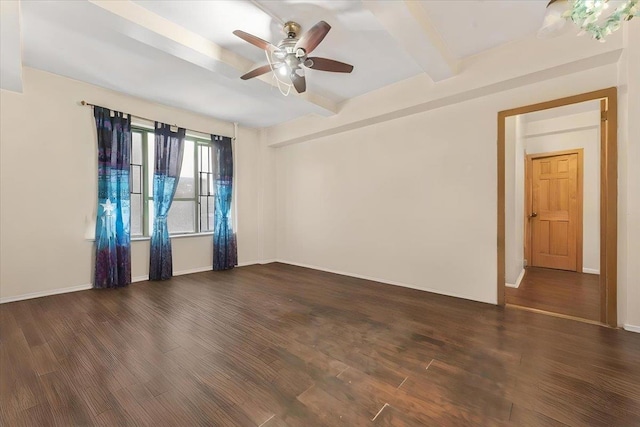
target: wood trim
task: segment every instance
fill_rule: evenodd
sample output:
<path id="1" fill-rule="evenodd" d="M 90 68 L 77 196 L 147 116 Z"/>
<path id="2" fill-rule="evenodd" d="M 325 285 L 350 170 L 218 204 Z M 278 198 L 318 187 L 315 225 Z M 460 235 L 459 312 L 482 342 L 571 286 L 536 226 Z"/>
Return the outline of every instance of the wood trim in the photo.
<path id="1" fill-rule="evenodd" d="M 527 260 L 527 266 L 531 261 L 531 230 L 529 226 L 529 214 L 532 210 L 532 180 L 531 173 L 533 160 L 541 158 L 573 154 L 578 155 L 578 172 L 577 181 L 578 203 L 577 208 L 578 212 L 577 216 L 576 233 L 576 272 L 582 273 L 583 267 L 583 237 L 584 199 L 584 149 L 580 148 L 565 150 L 551 152 L 530 154 L 526 155 L 525 168 L 525 220 L 524 253 Z"/>
<path id="2" fill-rule="evenodd" d="M 582 158 L 584 150 L 583 148 L 577 148 L 575 149 L 564 150 L 549 152 L 528 154 L 527 157 L 533 159 L 558 156 L 565 155 L 574 154 L 578 154 Z"/>
<path id="3" fill-rule="evenodd" d="M 605 309 L 602 315 L 602 321 L 612 326 L 617 326 L 617 168 L 618 164 L 617 153 L 617 92 L 614 88 L 606 99 L 601 102 L 601 128 L 606 128 L 600 132 L 605 136 L 601 146 L 601 215 L 601 233 L 600 237 L 601 245 L 601 264 L 600 268 L 601 286 L 602 291 L 605 295 Z"/>
<path id="4" fill-rule="evenodd" d="M 497 241 L 497 300 L 499 305 L 505 306 L 505 140 L 505 122 L 507 117 L 594 100 L 602 100 L 601 109 L 603 116 L 601 136 L 601 185 L 600 204 L 601 208 L 600 229 L 601 252 L 600 281 L 602 291 L 601 302 L 601 311 L 602 323 L 617 328 L 617 87 L 609 88 L 498 112 L 497 165 Z"/>
<path id="5" fill-rule="evenodd" d="M 498 218 L 497 241 L 497 248 L 498 252 L 497 263 L 497 277 L 498 283 L 497 304 L 501 306 L 505 306 L 506 273 L 505 240 L 505 218 L 506 214 L 505 209 L 505 150 L 506 116 L 502 116 L 499 112 L 498 117 L 497 166 L 498 164 L 497 190 L 498 194 L 497 201 Z"/>
<path id="6" fill-rule="evenodd" d="M 530 105 L 502 111 L 498 113 L 500 116 L 507 117 L 517 115 L 559 107 L 569 105 L 590 101 L 609 98 L 609 97 L 617 95 L 617 87 L 608 88 L 581 94 L 553 100 Z"/>
<path id="7" fill-rule="evenodd" d="M 524 214 L 524 256 L 526 260 L 526 265 L 530 266 L 532 261 L 531 254 L 531 231 L 529 218 L 529 214 L 532 210 L 532 179 L 531 175 L 532 167 L 532 160 L 530 155 L 525 155 L 525 178 L 524 183 L 525 187 L 524 194 L 525 199 Z"/>
<path id="8" fill-rule="evenodd" d="M 520 305 L 507 303 L 506 306 L 511 308 L 542 314 L 548 315 L 560 318 L 573 320 L 585 323 L 592 324 L 600 326 L 609 326 L 607 325 L 596 321 L 574 316 L 567 315 L 553 312 Z"/>
<path id="9" fill-rule="evenodd" d="M 583 247 L 584 227 L 583 220 L 584 222 L 584 149 L 577 149 L 578 161 L 578 175 L 577 180 L 578 190 L 578 211 L 576 235 L 576 271 L 579 273 L 583 273 L 583 259 L 584 251 Z"/>
<path id="10" fill-rule="evenodd" d="M 606 218 L 606 207 L 601 203 L 600 208 L 601 227 L 600 234 L 600 272 L 601 276 L 606 276 L 607 272 L 606 263 L 606 247 L 604 243 L 602 226 L 603 222 L 603 218 Z M 600 137 L 601 141 L 607 139 L 607 127 L 602 115 L 607 113 L 607 103 L 604 99 L 600 101 L 600 107 L 601 119 L 599 124 L 600 126 Z M 606 291 L 601 285 L 600 292 L 600 318 L 602 322 L 606 322 L 607 304 L 607 296 Z M 601 198 L 603 197 L 605 188 L 602 184 L 606 174 L 606 169 L 603 167 L 604 163 L 601 163 L 600 177 L 601 189 L 600 187 Z M 605 159 L 606 153 L 605 146 L 601 143 L 600 150 L 601 161 Z"/>

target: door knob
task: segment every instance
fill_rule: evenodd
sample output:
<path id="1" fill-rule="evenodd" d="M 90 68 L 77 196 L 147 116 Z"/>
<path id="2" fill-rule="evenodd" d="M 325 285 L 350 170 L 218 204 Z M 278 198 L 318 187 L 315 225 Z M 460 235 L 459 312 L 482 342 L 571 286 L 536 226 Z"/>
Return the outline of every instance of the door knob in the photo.
<path id="1" fill-rule="evenodd" d="M 537 217 L 538 214 L 535 212 L 534 212 L 528 217 L 533 218 Z"/>

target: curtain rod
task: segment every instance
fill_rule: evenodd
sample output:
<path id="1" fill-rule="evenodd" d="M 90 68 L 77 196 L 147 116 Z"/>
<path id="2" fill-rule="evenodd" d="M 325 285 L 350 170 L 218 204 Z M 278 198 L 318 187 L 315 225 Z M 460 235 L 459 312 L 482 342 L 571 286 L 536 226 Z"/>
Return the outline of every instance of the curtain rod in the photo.
<path id="1" fill-rule="evenodd" d="M 152 119 L 128 113 L 125 113 L 133 117 L 152 122 L 156 122 L 157 120 Z M 230 138 L 235 141 L 237 136 L 237 123 L 234 122 L 234 136 L 230 137 L 223 135 L 217 135 L 219 136 L 226 137 Z M 84 106 L 107 108 L 87 102 L 83 100 L 79 103 Z M 189 129 L 185 128 L 187 130 L 194 132 L 211 135 L 211 132 L 204 132 L 193 129 Z M 178 125 L 174 124 L 170 126 L 176 127 L 180 127 Z"/>

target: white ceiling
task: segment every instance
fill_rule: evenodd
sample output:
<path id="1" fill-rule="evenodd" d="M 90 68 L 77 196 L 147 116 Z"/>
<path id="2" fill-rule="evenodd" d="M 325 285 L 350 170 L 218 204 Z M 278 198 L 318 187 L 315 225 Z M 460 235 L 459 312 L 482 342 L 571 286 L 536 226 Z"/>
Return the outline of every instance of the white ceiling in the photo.
<path id="1" fill-rule="evenodd" d="M 539 27 L 547 0 L 466 1 L 462 0 L 409 2 L 394 1 L 300 1 L 296 0 L 278 1 L 159 1 L 137 0 L 133 2 L 97 1 L 44 1 L 22 0 L 22 64 L 161 103 L 253 127 L 270 126 L 312 113 L 326 115 L 335 114 L 343 101 L 425 72 L 435 81 L 454 75 L 458 60 L 508 42 L 532 35 Z M 320 20 L 326 20 L 333 28 L 313 54 L 354 64 L 352 75 L 307 70 L 307 95 L 283 97 L 267 78 L 243 81 L 238 78 L 254 66 L 265 63 L 264 52 L 236 37 L 231 32 L 240 29 L 275 43 L 284 37 L 279 21 L 294 20 L 302 25 L 304 31 Z"/>
<path id="2" fill-rule="evenodd" d="M 544 18 L 547 0 L 539 1 L 522 0 L 480 1 L 448 0 L 450 1 L 421 1 L 420 3 L 436 28 L 445 41 L 452 54 L 459 59 L 480 53 L 486 50 L 537 32 Z"/>

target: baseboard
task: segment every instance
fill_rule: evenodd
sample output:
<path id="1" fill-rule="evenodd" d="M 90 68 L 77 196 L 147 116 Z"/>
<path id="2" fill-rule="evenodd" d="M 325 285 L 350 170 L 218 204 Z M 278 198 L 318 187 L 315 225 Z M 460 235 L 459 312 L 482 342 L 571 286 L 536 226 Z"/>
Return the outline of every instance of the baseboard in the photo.
<path id="1" fill-rule="evenodd" d="M 519 288 L 520 285 L 523 278 L 525 274 L 525 269 L 523 268 L 517 279 L 515 284 L 505 283 L 506 288 L 507 287 L 514 288 Z"/>
<path id="2" fill-rule="evenodd" d="M 84 285 L 80 285 L 64 288 L 60 288 L 51 290 L 36 292 L 20 295 L 10 297 L 6 297 L 0 298 L 0 304 L 25 300 L 60 294 L 80 291 L 92 289 L 93 285 L 91 284 L 86 284 Z"/>
<path id="3" fill-rule="evenodd" d="M 275 259 L 270 259 L 268 260 L 250 261 L 246 262 L 238 263 L 237 267 L 243 267 L 253 265 L 262 265 L 277 262 L 279 262 Z"/>
<path id="4" fill-rule="evenodd" d="M 259 264 L 267 264 L 276 262 L 306 268 L 322 271 L 330 273 L 372 281 L 390 285 L 403 287 L 448 296 L 479 302 L 491 304 L 495 304 L 495 302 L 474 300 L 466 296 L 455 293 L 442 291 L 399 282 L 346 272 L 339 271 L 316 266 L 278 259 L 271 259 L 261 261 L 240 263 L 238 267 Z M 53 295 L 93 289 L 93 284 L 87 284 L 70 287 L 32 293 L 9 297 L 0 298 L 0 304 L 30 299 Z M 190 274 L 208 271 L 212 271 L 212 266 L 195 268 L 173 272 L 174 276 Z M 132 278 L 132 283 L 134 283 L 148 280 L 148 276 L 138 276 Z M 635 328 L 640 331 L 639 327 L 630 326 L 628 327 Z M 630 330 L 636 331 L 634 328 Z M 624 328 L 627 329 L 627 324 Z"/>
<path id="5" fill-rule="evenodd" d="M 628 331 L 636 333 L 640 333 L 640 326 L 632 325 L 628 324 L 624 324 L 623 328 L 627 331 Z"/>
<path id="6" fill-rule="evenodd" d="M 202 267 L 195 268 L 191 269 L 176 271 L 173 272 L 173 276 L 177 276 L 190 274 L 204 272 L 209 271 L 213 271 L 213 268 L 211 264 L 210 266 Z"/>
<path id="7" fill-rule="evenodd" d="M 597 269 L 583 268 L 582 271 L 583 273 L 590 274 L 599 275 L 600 273 L 599 269 Z"/>
<path id="8" fill-rule="evenodd" d="M 463 299 L 476 302 L 491 304 L 495 305 L 497 301 L 491 301 L 475 300 L 459 294 L 450 292 L 446 292 L 439 290 L 393 281 L 358 274 L 354 273 L 344 272 L 311 265 L 278 259 L 273 262 L 276 262 L 316 270 L 366 280 L 396 286 L 408 288 L 432 293 L 447 296 Z"/>
<path id="9" fill-rule="evenodd" d="M 173 276 L 178 276 L 197 273 L 209 271 L 213 271 L 212 265 L 208 266 L 176 271 L 173 272 Z M 265 261 L 253 261 L 240 263 L 236 266 L 240 267 L 259 264 L 265 264 L 269 263 L 276 262 L 275 260 L 269 260 Z M 149 275 L 142 276 L 132 277 L 132 283 L 144 281 L 149 281 Z"/>
<path id="10" fill-rule="evenodd" d="M 91 289 L 93 288 L 93 284 L 87 284 L 85 285 L 81 285 L 69 287 L 31 293 L 9 297 L 4 297 L 0 298 L 0 304 L 19 301 L 36 298 L 79 291 Z M 202 272 L 207 271 L 212 271 L 212 266 L 206 266 L 197 268 L 178 271 L 174 272 L 173 275 L 177 276 Z M 265 264 L 277 261 L 273 260 L 268 260 L 266 261 L 258 261 L 239 264 L 239 266 L 243 266 L 257 264 Z M 143 276 L 132 277 L 132 283 L 147 281 L 149 280 L 148 274 Z"/>

